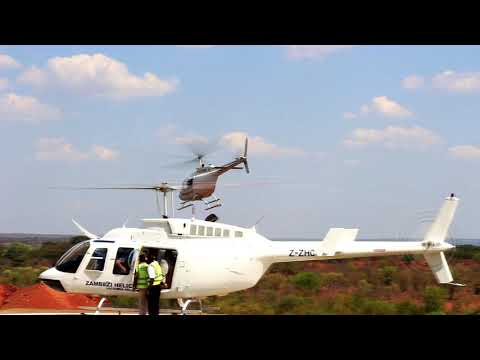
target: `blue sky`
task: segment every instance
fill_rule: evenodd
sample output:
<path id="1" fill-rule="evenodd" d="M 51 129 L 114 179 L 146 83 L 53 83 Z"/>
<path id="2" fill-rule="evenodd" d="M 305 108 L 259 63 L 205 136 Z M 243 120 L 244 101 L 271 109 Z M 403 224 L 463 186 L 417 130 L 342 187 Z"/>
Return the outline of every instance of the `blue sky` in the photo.
<path id="1" fill-rule="evenodd" d="M 250 137 L 250 175 L 240 172 L 225 174 L 219 184 L 246 183 L 240 188 L 218 187 L 217 194 L 225 204 L 215 212 L 224 222 L 249 226 L 265 215 L 258 228 L 265 236 L 322 238 L 330 227 L 360 227 L 360 237 L 409 236 L 416 234 L 422 220 L 433 215 L 447 194 L 454 191 L 462 200 L 452 232 L 453 237 L 476 237 L 480 235 L 476 215 L 480 196 L 478 183 L 480 156 L 478 115 L 480 111 L 480 46 L 333 46 L 0 46 L 0 161 L 2 168 L 0 179 L 0 232 L 76 233 L 70 218 L 74 218 L 93 231 L 102 233 L 129 220 L 128 225 L 137 226 L 141 218 L 155 216 L 154 196 L 150 193 L 102 192 L 69 192 L 48 190 L 49 185 L 81 186 L 144 183 L 181 179 L 191 170 L 161 167 L 173 161 L 168 154 L 189 155 L 185 142 L 214 141 L 221 144 L 210 160 L 216 163 L 229 160 L 238 153 L 244 134 Z M 273 179 L 281 184 L 246 185 Z M 198 217 L 206 214 L 197 206 Z M 181 216 L 191 216 L 188 209 Z"/>

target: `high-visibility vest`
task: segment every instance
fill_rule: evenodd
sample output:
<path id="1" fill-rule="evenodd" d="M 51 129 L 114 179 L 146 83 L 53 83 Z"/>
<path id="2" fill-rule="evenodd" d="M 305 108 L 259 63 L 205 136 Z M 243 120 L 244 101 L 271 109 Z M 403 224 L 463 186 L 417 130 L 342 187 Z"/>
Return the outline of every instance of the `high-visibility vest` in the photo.
<path id="1" fill-rule="evenodd" d="M 148 278 L 149 280 L 148 271 L 148 265 L 144 262 L 143 262 L 138 265 L 137 270 L 137 286 L 135 286 L 139 289 L 144 289 L 148 287 Z"/>
<path id="2" fill-rule="evenodd" d="M 155 276 L 153 284 L 153 286 L 160 285 L 164 277 L 163 274 L 162 269 L 160 265 L 157 261 L 153 261 L 151 264 L 153 267 L 155 271 Z"/>

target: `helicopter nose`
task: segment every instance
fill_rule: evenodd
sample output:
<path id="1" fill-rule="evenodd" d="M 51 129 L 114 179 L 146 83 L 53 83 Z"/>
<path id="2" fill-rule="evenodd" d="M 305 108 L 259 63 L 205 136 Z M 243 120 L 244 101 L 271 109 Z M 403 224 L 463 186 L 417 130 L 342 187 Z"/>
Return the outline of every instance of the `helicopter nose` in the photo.
<path id="1" fill-rule="evenodd" d="M 59 291 L 65 292 L 65 290 L 60 280 L 58 280 L 62 277 L 60 272 L 54 268 L 50 268 L 39 275 L 39 280 L 40 278 L 41 282 L 53 289 Z"/>

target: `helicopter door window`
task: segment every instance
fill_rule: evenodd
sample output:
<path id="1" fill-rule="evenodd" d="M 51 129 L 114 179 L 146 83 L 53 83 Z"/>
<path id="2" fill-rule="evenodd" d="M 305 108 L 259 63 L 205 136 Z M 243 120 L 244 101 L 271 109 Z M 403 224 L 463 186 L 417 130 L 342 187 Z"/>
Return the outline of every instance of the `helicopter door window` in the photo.
<path id="1" fill-rule="evenodd" d="M 235 237 L 243 237 L 243 232 L 239 231 L 235 231 Z"/>
<path id="2" fill-rule="evenodd" d="M 196 230 L 197 226 L 195 225 L 191 225 L 190 228 L 190 235 L 196 235 Z"/>
<path id="3" fill-rule="evenodd" d="M 204 236 L 205 234 L 205 227 L 201 225 L 199 225 L 198 230 L 198 235 L 200 236 Z"/>
<path id="4" fill-rule="evenodd" d="M 222 232 L 223 231 L 219 228 L 216 228 L 215 231 L 215 235 L 216 237 L 220 237 Z"/>
<path id="5" fill-rule="evenodd" d="M 213 236 L 213 228 L 211 227 L 207 227 L 207 236 Z"/>
<path id="6" fill-rule="evenodd" d="M 126 248 L 120 247 L 117 252 L 116 256 L 113 270 L 113 274 L 120 275 L 127 275 L 129 274 L 131 269 L 131 265 L 133 258 L 134 249 L 132 248 Z"/>
<path id="7" fill-rule="evenodd" d="M 88 264 L 86 268 L 86 270 L 100 271 L 103 271 L 107 252 L 107 248 L 97 248 L 93 253 Z"/>
<path id="8" fill-rule="evenodd" d="M 224 229 L 223 232 L 223 236 L 225 237 L 229 237 L 230 235 L 230 231 L 228 229 Z"/>

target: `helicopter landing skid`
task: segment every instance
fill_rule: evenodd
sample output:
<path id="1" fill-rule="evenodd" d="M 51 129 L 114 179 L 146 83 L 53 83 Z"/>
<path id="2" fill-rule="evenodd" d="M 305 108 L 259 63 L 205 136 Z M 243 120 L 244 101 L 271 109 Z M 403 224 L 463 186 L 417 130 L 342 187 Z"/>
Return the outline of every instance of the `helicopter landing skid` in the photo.
<path id="1" fill-rule="evenodd" d="M 219 199 L 214 196 L 212 196 L 213 198 L 213 200 L 209 201 L 202 200 L 207 207 L 205 210 L 209 210 L 214 208 L 219 207 L 223 204 L 220 203 L 220 199 Z M 210 205 L 213 204 L 215 205 Z"/>
<path id="2" fill-rule="evenodd" d="M 189 203 L 185 202 L 181 204 L 180 203 L 180 208 L 177 209 L 177 211 L 183 210 L 183 209 L 194 206 L 194 204 L 193 203 Z"/>

